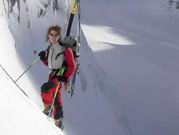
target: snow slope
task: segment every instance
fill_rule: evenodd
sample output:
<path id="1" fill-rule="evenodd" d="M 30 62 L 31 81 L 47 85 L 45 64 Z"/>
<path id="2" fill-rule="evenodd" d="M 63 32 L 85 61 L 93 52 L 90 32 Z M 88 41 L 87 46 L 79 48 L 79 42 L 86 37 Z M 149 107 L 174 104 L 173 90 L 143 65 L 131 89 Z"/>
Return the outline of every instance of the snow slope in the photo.
<path id="1" fill-rule="evenodd" d="M 17 135 L 24 135 L 22 134 L 31 135 L 37 135 L 41 134 L 46 135 L 52 135 L 50 134 L 57 135 L 62 135 L 63 133 L 48 120 L 45 115 L 43 115 L 41 111 L 36 107 L 32 101 L 31 101 L 19 91 L 19 90 L 12 82 L 4 72 L 1 67 L 0 72 L 0 85 L 1 89 L 0 90 L 1 94 L 0 95 L 0 102 L 1 102 L 0 106 L 1 110 L 1 114 L 0 127 L 1 131 L 0 131 L 2 135 L 8 135 L 12 134 Z"/>
<path id="2" fill-rule="evenodd" d="M 179 83 L 178 85 L 179 77 L 179 42 L 178 37 L 179 33 L 179 29 L 178 25 L 179 21 L 179 10 L 173 9 L 168 10 L 167 1 L 157 0 L 119 0 L 121 1 L 113 0 L 109 1 L 105 0 L 93 0 L 93 2 L 85 0 L 82 3 L 83 16 L 82 19 L 82 28 L 86 38 L 90 46 L 93 51 L 99 65 L 118 86 L 117 89 L 111 89 L 111 93 L 116 93 L 112 98 L 108 98 L 109 102 L 115 102 L 112 100 L 118 98 L 122 103 L 123 109 L 125 109 L 125 115 L 128 121 L 128 126 L 132 134 L 137 135 L 170 135 L 168 134 L 179 135 L 179 120 L 178 95 Z M 114 109 L 118 110 L 117 104 Z"/>
<path id="3" fill-rule="evenodd" d="M 167 135 L 178 135 L 178 121 L 179 115 L 178 102 L 178 83 L 179 78 L 178 74 L 179 70 L 179 47 L 178 34 L 179 36 L 178 21 L 178 10 L 167 8 L 167 0 L 119 0 L 111 0 L 110 2 L 106 0 L 81 0 L 82 14 L 82 28 L 84 35 L 82 33 L 81 61 L 80 70 L 80 74 L 77 78 L 75 93 L 74 97 L 70 98 L 68 94 L 64 92 L 64 112 L 65 134 L 82 135 L 109 135 L 107 134 L 116 135 L 156 135 L 160 134 Z M 54 9 L 53 0 L 51 4 L 46 8 L 43 4 L 50 0 L 44 0 L 20 1 L 20 10 L 18 10 L 18 0 L 13 7 L 13 12 L 10 14 L 6 14 L 9 18 L 9 23 L 3 19 L 0 19 L 1 26 L 0 33 L 4 33 L 1 39 L 6 46 L 1 46 L 0 53 L 0 62 L 7 70 L 13 78 L 17 78 L 33 60 L 35 58 L 34 51 L 38 52 L 46 47 L 45 38 L 46 30 L 49 25 L 60 24 L 65 32 L 68 16 L 68 7 L 69 1 L 58 0 L 61 6 L 58 10 Z M 40 87 L 43 82 L 47 80 L 48 70 L 39 62 L 31 68 L 31 70 L 17 82 L 26 92 L 29 96 L 31 101 L 35 103 L 42 112 L 43 106 L 40 96 Z M 5 17 L 5 11 L 1 3 L 1 17 Z M 8 28 L 8 24 L 14 38 L 14 42 Z M 4 82 L 5 75 L 3 75 L 1 82 Z M 33 106 L 29 105 L 30 110 L 33 110 Z M 6 112 L 12 113 L 11 110 Z M 75 33 L 75 28 L 72 32 Z"/>
<path id="4" fill-rule="evenodd" d="M 12 81 L 3 70 L 2 67 L 6 68 L 7 72 L 11 73 L 12 77 L 13 77 L 19 72 L 23 70 L 21 66 L 22 63 L 18 61 L 18 58 L 15 51 L 14 45 L 14 41 L 12 35 L 9 30 L 7 21 L 1 9 L 0 14 L 0 40 L 1 44 L 0 59 L 0 93 L 0 127 L 0 134 L 3 135 L 8 135 L 12 134 L 17 135 L 25 135 L 23 134 L 30 135 L 40 135 L 38 134 L 49 135 L 53 134 L 56 135 L 63 135 L 63 133 L 57 128 L 53 125 L 51 121 L 46 118 L 46 117 L 33 101 L 23 94 Z M 33 88 L 33 85 L 27 82 L 26 81 L 26 85 L 30 87 L 28 88 Z M 35 97 L 36 93 L 34 92 L 33 92 Z"/>
<path id="5" fill-rule="evenodd" d="M 121 114 L 117 119 L 115 113 L 110 106 L 110 105 L 103 95 L 101 95 L 99 86 L 96 83 L 94 79 L 98 73 L 92 71 L 100 68 L 95 66 L 96 64 L 93 59 L 94 59 L 93 54 L 88 46 L 86 41 L 84 39 L 83 43 L 81 57 L 82 57 L 81 62 L 80 76 L 78 77 L 75 94 L 74 98 L 70 98 L 68 94 L 64 93 L 64 111 L 65 119 L 64 117 L 65 129 L 65 134 L 82 135 L 86 134 L 87 135 L 92 133 L 95 135 L 104 134 L 111 134 L 115 135 L 119 134 L 124 135 L 128 134 L 128 129 L 123 125 L 122 121 L 119 123 L 118 119 L 123 119 Z M 8 23 L 9 23 L 9 27 L 13 35 L 15 41 L 5 42 L 3 43 L 7 46 L 2 47 L 2 57 L 8 57 L 8 60 L 6 61 L 2 58 L 1 60 L 2 64 L 11 76 L 15 79 L 20 75 L 33 60 L 37 56 L 33 54 L 35 50 L 38 52 L 46 47 L 45 38 L 46 29 L 51 25 L 56 24 L 60 24 L 65 32 L 65 24 L 66 26 L 65 18 L 69 18 L 62 15 L 61 12 L 66 10 L 61 9 L 59 13 L 59 11 L 52 12 L 50 6 L 47 10 L 46 14 L 42 17 L 37 17 L 39 2 L 37 1 L 29 1 L 25 3 L 24 1 L 20 1 L 20 5 L 22 5 L 20 14 L 18 12 L 18 3 L 14 6 L 11 14 L 9 14 L 9 22 L 3 21 L 4 25 L 1 32 L 8 32 Z M 39 62 L 31 68 L 29 72 L 24 75 L 18 82 L 18 83 L 24 90 L 27 93 L 31 100 L 35 102 L 39 109 L 43 110 L 43 105 L 40 96 L 40 87 L 43 82 L 47 80 L 48 70 L 42 65 L 43 64 Z M 105 77 L 103 77 L 107 79 L 101 81 L 103 83 L 102 87 L 106 87 L 106 82 L 110 80 Z M 5 35 L 6 41 L 11 34 L 7 33 L 10 35 Z M 5 14 L 3 8 L 1 8 L 3 17 Z M 9 52 L 13 52 L 10 56 Z M 12 64 L 14 65 L 13 70 L 12 69 Z M 75 29 L 74 31 L 71 33 L 75 33 Z M 18 72 L 13 72 L 16 70 Z M 26 12 L 28 8 L 28 12 Z"/>

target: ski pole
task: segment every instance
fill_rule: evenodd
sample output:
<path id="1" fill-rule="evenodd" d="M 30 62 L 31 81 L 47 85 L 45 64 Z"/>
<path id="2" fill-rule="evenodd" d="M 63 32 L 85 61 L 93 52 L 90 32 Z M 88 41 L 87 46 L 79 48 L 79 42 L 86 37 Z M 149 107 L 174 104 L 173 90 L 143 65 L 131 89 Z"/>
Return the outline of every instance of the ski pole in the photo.
<path id="1" fill-rule="evenodd" d="M 16 83 L 10 75 L 1 64 L 0 66 L 6 74 L 11 80 L 19 89 L 20 91 L 21 89 L 21 92 L 29 98 L 29 97 L 25 91 Z"/>
<path id="2" fill-rule="evenodd" d="M 14 81 L 16 82 L 29 70 L 39 59 L 39 57 L 36 57 L 31 64 L 32 65 L 29 65 L 27 69 Z"/>
<path id="3" fill-rule="evenodd" d="M 61 82 L 58 82 L 55 92 L 53 99 L 53 101 L 51 105 L 49 110 L 48 117 L 50 117 L 53 110 L 53 106 L 55 102 L 55 99 L 57 95 L 60 83 Z"/>

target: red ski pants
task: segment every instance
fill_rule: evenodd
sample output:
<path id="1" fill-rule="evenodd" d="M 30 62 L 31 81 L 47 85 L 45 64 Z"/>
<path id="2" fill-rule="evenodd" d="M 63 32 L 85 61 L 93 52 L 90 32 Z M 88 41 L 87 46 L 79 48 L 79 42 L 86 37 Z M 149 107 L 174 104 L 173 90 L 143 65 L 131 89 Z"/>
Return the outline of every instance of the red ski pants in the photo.
<path id="1" fill-rule="evenodd" d="M 61 89 L 62 87 L 62 83 L 57 80 L 58 79 L 52 79 L 54 80 L 50 80 L 42 86 L 42 87 L 41 86 L 42 90 L 41 93 L 42 99 L 44 103 L 44 104 L 49 105 L 51 105 L 54 99 L 54 97 L 56 90 L 58 91 L 56 97 L 55 96 L 54 109 L 53 107 L 54 113 L 53 111 L 55 119 L 57 119 L 63 117 L 63 112 L 62 108 L 63 104 L 62 97 L 62 93 Z M 58 84 L 59 86 L 57 89 Z M 42 88 L 43 87 L 43 86 L 46 88 Z"/>

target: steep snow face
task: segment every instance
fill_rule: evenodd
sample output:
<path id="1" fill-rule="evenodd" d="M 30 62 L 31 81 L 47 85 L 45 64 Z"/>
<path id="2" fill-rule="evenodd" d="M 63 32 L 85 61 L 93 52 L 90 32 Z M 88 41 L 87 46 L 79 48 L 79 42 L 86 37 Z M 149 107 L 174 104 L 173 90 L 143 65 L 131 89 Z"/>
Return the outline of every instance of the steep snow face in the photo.
<path id="1" fill-rule="evenodd" d="M 68 14 L 69 10 L 69 2 L 61 0 L 55 1 L 57 0 L 33 0 L 29 1 L 23 0 L 24 1 L 18 0 L 11 0 L 13 1 L 5 0 L 1 2 L 2 6 L 2 10 L 8 19 L 9 26 L 10 30 L 13 35 L 15 41 L 14 42 L 13 49 L 5 51 L 3 52 L 7 57 L 9 52 L 15 49 L 15 54 L 17 55 L 15 61 L 13 58 L 14 55 L 10 58 L 14 65 L 17 65 L 17 58 L 20 63 L 17 67 L 19 67 L 15 74 L 9 65 L 8 60 L 4 64 L 4 65 L 13 78 L 17 79 L 23 72 L 32 62 L 37 56 L 38 52 L 46 48 L 48 44 L 47 44 L 45 39 L 46 35 L 47 29 L 50 25 L 54 25 L 58 24 L 62 27 L 63 35 L 64 35 L 67 23 Z M 40 97 L 40 87 L 43 82 L 47 81 L 48 71 L 46 67 L 45 69 L 39 61 L 21 78 L 18 82 L 21 86 L 30 96 L 42 109 L 43 106 Z M 21 70 L 18 69 L 21 68 Z"/>
<path id="2" fill-rule="evenodd" d="M 37 135 L 41 134 L 46 135 L 52 135 L 50 134 L 57 135 L 63 135 L 63 133 L 48 120 L 45 115 L 43 115 L 41 111 L 36 107 L 32 101 L 31 101 L 19 91 L 19 90 L 12 82 L 4 72 L 0 66 L 0 92 L 1 92 L 0 97 L 0 102 L 1 102 L 0 106 L 1 110 L 0 114 L 1 116 L 0 129 L 0 133 L 3 135 L 8 135 L 12 134 L 17 135 L 25 135 L 23 134 L 30 135 Z"/>
<path id="3" fill-rule="evenodd" d="M 179 13 L 174 7 L 168 8 L 167 0 L 119 0 L 121 1 L 113 0 L 109 1 L 105 0 L 81 0 L 82 14 L 82 29 L 84 33 L 82 37 L 80 75 L 77 77 L 75 95 L 72 99 L 64 92 L 64 103 L 65 127 L 67 134 L 80 135 L 97 135 L 101 134 L 106 135 L 110 134 L 115 135 L 125 135 L 129 134 L 140 135 L 156 135 L 160 134 L 165 135 L 178 135 L 178 122 L 179 114 L 178 105 L 179 101 L 177 96 L 179 87 L 178 82 L 179 78 L 178 74 L 179 70 L 179 56 L 178 37 L 179 33 L 178 20 Z M 6 14 L 9 18 L 9 26 L 15 41 L 12 39 L 8 45 L 0 51 L 2 64 L 6 68 L 13 78 L 17 78 L 32 61 L 36 57 L 38 52 L 46 47 L 45 36 L 47 28 L 51 25 L 58 24 L 62 26 L 64 36 L 67 24 L 69 9 L 69 1 L 55 0 L 37 0 L 25 1 L 15 0 L 9 3 L 10 8 L 8 10 L 8 1 L 2 0 L 1 5 L 4 1 L 5 9 L 2 5 L 0 9 L 2 15 Z M 40 87 L 42 83 L 46 81 L 48 70 L 44 68 L 40 62 L 31 68 L 29 72 L 19 80 L 18 84 L 25 89 L 29 96 L 38 106 L 42 110 L 43 107 L 40 96 Z M 9 32 L 7 26 L 2 28 L 0 33 Z M 17 72 L 12 71 L 12 63 L 14 68 Z M 7 25 L 5 21 L 0 23 Z M 6 38 L 4 44 L 8 43 Z M 3 58 L 9 57 L 6 61 Z M 122 106 L 125 110 L 120 107 L 122 101 Z"/>
<path id="4" fill-rule="evenodd" d="M 120 108 L 120 112 L 115 112 L 109 103 L 106 99 L 101 93 L 102 88 L 109 94 L 111 89 L 116 89 L 116 87 L 105 74 L 97 64 L 91 50 L 88 46 L 84 36 L 81 51 L 81 59 L 80 74 L 77 78 L 77 82 L 75 91 L 75 95 L 72 99 L 64 92 L 64 118 L 65 128 L 66 134 L 81 135 L 92 135 L 90 134 L 97 135 L 101 134 L 106 135 L 110 134 L 117 135 L 119 134 L 126 135 L 130 133 L 125 125 L 126 121 L 122 114 L 122 110 L 118 101 L 113 105 L 113 108 L 116 104 Z M 63 1 L 64 4 L 62 9 L 58 8 L 54 10 L 52 3 L 45 5 L 43 4 L 50 1 L 46 1 L 40 2 L 35 0 L 33 1 L 15 1 L 14 0 L 15 4 L 9 3 L 12 9 L 8 9 L 8 4 L 5 0 L 5 11 L 2 7 L 3 15 L 6 14 L 9 20 L 6 23 L 4 20 L 4 25 L 1 34 L 4 30 L 5 27 L 7 32 L 9 32 L 7 23 L 13 35 L 15 41 L 11 40 L 10 43 L 7 42 L 8 38 L 6 36 L 6 42 L 3 43 L 8 45 L 1 49 L 2 57 L 8 57 L 8 60 L 6 61 L 2 58 L 2 62 L 3 66 L 13 78 L 15 80 L 26 68 L 33 61 L 38 54 L 33 54 L 47 47 L 47 45 L 45 41 L 45 37 L 47 28 L 51 25 L 58 24 L 62 26 L 63 32 L 63 36 L 65 32 L 68 16 L 68 2 Z M 34 101 L 41 110 L 42 112 L 43 106 L 40 95 L 40 87 L 47 79 L 48 72 L 47 68 L 43 67 L 39 61 L 17 82 L 25 91 L 29 96 L 32 101 Z M 75 23 L 72 33 L 75 34 Z M 98 74 L 101 74 L 99 78 L 98 79 Z M 11 65 L 13 63 L 13 71 Z M 7 35 L 11 37 L 11 34 Z M 11 54 L 9 57 L 9 51 Z"/>
<path id="5" fill-rule="evenodd" d="M 82 20 L 82 28 L 88 43 L 94 53 L 97 62 L 104 72 L 107 73 L 113 83 L 118 85 L 113 89 L 111 89 L 109 93 L 104 92 L 104 87 L 102 93 L 106 96 L 109 102 L 115 106 L 114 108 L 118 114 L 120 110 L 117 104 L 120 100 L 125 110 L 125 115 L 128 121 L 128 126 L 133 135 L 157 135 L 159 134 L 166 135 L 170 134 L 175 135 L 179 134 L 178 128 L 179 122 L 178 93 L 179 83 L 178 85 L 179 75 L 178 77 L 179 69 L 179 42 L 178 37 L 179 33 L 179 29 L 178 25 L 179 21 L 179 10 L 176 10 L 173 3 L 172 8 L 168 8 L 168 1 L 156 0 L 119 0 L 121 1 L 114 0 L 110 1 L 104 0 L 98 0 L 88 1 L 82 1 L 82 9 L 83 13 Z M 114 101 L 115 98 L 118 101 Z"/>
<path id="6" fill-rule="evenodd" d="M 3 70 L 2 65 L 12 77 L 17 77 L 18 72 L 22 72 L 23 70 L 21 61 L 19 61 L 18 57 L 15 51 L 14 44 L 15 42 L 8 27 L 8 23 L 2 10 L 3 9 L 1 3 L 0 5 L 0 41 L 1 45 L 0 54 L 0 109 L 0 134 L 4 135 L 8 135 L 12 134 L 17 135 L 25 135 L 23 134 L 30 135 L 40 135 L 38 134 L 49 135 L 53 134 L 56 135 L 63 135 L 63 133 L 55 126 L 46 117 L 33 101 L 26 97 L 17 87 L 7 75 Z M 34 88 L 34 86 L 28 81 L 26 81 L 26 85 L 30 88 Z M 36 94 L 35 92 L 34 92 L 33 91 L 34 98 Z M 29 80 L 29 77 L 25 79 Z"/>

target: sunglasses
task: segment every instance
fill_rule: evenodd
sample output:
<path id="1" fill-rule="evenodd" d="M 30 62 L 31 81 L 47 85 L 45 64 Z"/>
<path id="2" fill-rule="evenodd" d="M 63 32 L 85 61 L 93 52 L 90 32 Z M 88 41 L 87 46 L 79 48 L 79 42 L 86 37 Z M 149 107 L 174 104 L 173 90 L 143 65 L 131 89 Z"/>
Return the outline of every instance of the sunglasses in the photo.
<path id="1" fill-rule="evenodd" d="M 59 34 L 55 34 L 51 33 L 49 35 L 53 37 L 55 37 L 59 36 Z"/>

